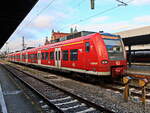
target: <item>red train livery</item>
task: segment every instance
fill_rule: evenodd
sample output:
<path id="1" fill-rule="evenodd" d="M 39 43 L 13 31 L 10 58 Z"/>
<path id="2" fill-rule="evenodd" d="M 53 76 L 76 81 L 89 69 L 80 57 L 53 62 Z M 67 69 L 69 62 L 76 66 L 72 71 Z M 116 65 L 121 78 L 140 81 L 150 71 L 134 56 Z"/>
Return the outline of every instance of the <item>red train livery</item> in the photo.
<path id="1" fill-rule="evenodd" d="M 50 44 L 40 47 L 26 50 L 14 53 L 9 54 L 8 56 L 8 60 L 10 61 L 23 63 L 33 65 L 40 66 L 48 68 L 55 69 L 63 71 L 67 71 L 78 72 L 92 75 L 103 76 L 109 76 L 116 77 L 120 76 L 124 74 L 127 67 L 125 51 L 122 40 L 119 36 L 106 33 L 94 33 L 92 34 L 75 38 L 68 40 L 63 41 Z"/>

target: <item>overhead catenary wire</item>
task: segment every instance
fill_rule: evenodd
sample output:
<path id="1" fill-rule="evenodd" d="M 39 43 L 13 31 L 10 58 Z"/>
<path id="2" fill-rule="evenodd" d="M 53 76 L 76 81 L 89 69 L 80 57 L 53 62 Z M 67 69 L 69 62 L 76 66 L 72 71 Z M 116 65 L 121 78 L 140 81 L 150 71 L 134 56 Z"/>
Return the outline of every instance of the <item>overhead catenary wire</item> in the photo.
<path id="1" fill-rule="evenodd" d="M 121 6 L 116 6 L 111 8 L 110 8 L 95 14 L 87 17 L 83 19 L 81 19 L 71 24 L 69 24 L 61 28 L 60 30 L 62 30 L 71 25 L 76 24 L 89 20 L 91 18 L 96 16 L 107 12 L 117 8 Z"/>
<path id="2" fill-rule="evenodd" d="M 54 1 L 57 1 L 55 0 L 51 0 L 48 4 L 35 15 L 28 23 L 24 24 L 22 28 L 21 27 L 21 31 L 20 29 L 16 34 L 18 34 L 22 31 L 24 27 L 29 26 L 34 20 L 36 18 L 42 13 L 50 7 Z"/>
<path id="3" fill-rule="evenodd" d="M 123 3 L 123 5 L 119 4 L 119 5 L 105 10 L 90 16 L 83 19 L 78 20 L 78 21 L 71 24 L 67 25 L 59 30 L 62 30 L 67 27 L 73 24 L 76 24 L 87 20 L 98 15 L 100 15 L 107 12 L 117 8 L 124 5 Z M 33 21 L 35 18 L 36 18 L 47 9 L 52 5 L 54 1 L 57 1 L 55 0 L 51 0 L 48 4 L 35 15 L 27 24 L 23 24 L 25 25 L 20 29 L 22 30 L 18 30 L 17 34 L 18 34 L 22 31 L 24 27 L 30 25 Z M 86 0 L 83 0 L 79 2 L 78 5 L 79 6 Z M 132 1 L 135 1 L 133 0 L 129 0 L 131 1 L 126 2 L 126 4 Z M 119 0 L 115 0 L 117 1 Z"/>
<path id="4" fill-rule="evenodd" d="M 85 0 L 81 0 L 75 7 L 80 7 L 80 6 L 84 1 L 85 3 Z"/>
<path id="5" fill-rule="evenodd" d="M 127 3 L 121 4 L 116 5 L 118 6 L 112 7 L 103 11 L 97 13 L 93 15 L 87 17 L 79 20 L 71 24 L 69 24 L 61 28 L 60 30 L 62 30 L 68 27 L 69 26 L 74 25 L 72 24 L 77 24 L 88 20 L 94 17 L 105 13 L 115 9 L 119 7 L 128 5 L 128 3 L 132 2 L 133 1 L 135 0 L 131 0 L 129 1 L 125 2 Z M 126 4 L 127 5 L 125 5 L 125 4 Z"/>

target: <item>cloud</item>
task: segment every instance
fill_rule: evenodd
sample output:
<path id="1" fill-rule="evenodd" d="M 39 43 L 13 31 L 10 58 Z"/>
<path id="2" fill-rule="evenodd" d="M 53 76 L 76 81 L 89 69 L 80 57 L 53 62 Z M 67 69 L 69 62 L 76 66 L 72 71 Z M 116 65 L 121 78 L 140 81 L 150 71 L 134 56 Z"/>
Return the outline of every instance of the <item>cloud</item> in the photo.
<path id="1" fill-rule="evenodd" d="M 133 0 L 132 3 L 132 4 L 137 5 L 142 5 L 149 4 L 150 2 L 150 0 Z"/>
<path id="2" fill-rule="evenodd" d="M 80 30 L 97 31 L 96 32 L 100 31 L 109 32 L 117 31 L 128 28 L 129 27 L 131 27 L 131 25 L 126 22 L 117 22 L 115 23 L 101 24 L 90 25 L 82 26 L 81 25 Z"/>
<path id="3" fill-rule="evenodd" d="M 33 24 L 30 25 L 33 27 L 43 29 L 48 27 L 51 26 L 52 26 L 54 19 L 54 17 L 52 16 L 43 15 L 38 17 L 34 20 Z"/>
<path id="4" fill-rule="evenodd" d="M 111 32 L 117 32 L 127 30 L 136 28 L 141 27 L 146 25 L 150 25 L 150 15 L 144 15 L 146 16 L 142 16 L 136 17 L 130 20 L 126 21 L 127 20 L 123 21 L 108 23 L 104 23 L 98 22 L 101 24 L 92 23 L 84 25 L 76 24 L 71 25 L 69 26 L 74 28 L 77 27 L 78 31 L 86 30 L 87 31 L 97 31 L 95 32 L 101 31 L 113 33 Z M 95 18 L 95 20 L 102 20 L 104 21 L 108 19 L 108 17 L 103 17 L 101 18 Z"/>
<path id="5" fill-rule="evenodd" d="M 92 18 L 90 21 L 94 23 L 98 23 L 97 22 L 99 23 L 107 20 L 110 18 L 107 16 L 104 16 L 100 17 Z"/>
<path id="6" fill-rule="evenodd" d="M 134 21 L 138 23 L 150 23 L 150 15 L 144 15 L 146 16 L 142 16 L 134 18 Z"/>
<path id="7" fill-rule="evenodd" d="M 15 39 L 15 40 L 8 41 L 7 48 L 9 48 L 9 51 L 12 52 L 17 51 L 22 49 L 22 38 L 18 38 L 20 37 L 16 38 Z M 41 45 L 39 46 L 44 45 L 45 40 L 46 39 L 42 38 L 37 40 L 34 40 L 30 39 L 32 40 L 26 39 L 25 40 L 25 46 L 28 47 L 39 47 L 37 46 Z M 4 48 L 1 49 L 1 51 L 5 51 L 6 49 L 6 45 L 2 47 Z"/>

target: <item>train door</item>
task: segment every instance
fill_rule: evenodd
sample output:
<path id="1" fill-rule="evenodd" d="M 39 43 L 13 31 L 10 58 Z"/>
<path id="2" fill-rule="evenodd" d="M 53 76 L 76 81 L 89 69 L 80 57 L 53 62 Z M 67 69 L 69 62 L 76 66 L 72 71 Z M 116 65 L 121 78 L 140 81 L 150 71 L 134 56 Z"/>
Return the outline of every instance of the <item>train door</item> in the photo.
<path id="1" fill-rule="evenodd" d="M 40 52 L 39 50 L 37 55 L 39 56 L 37 56 L 38 62 L 38 64 L 41 64 L 41 50 Z"/>
<path id="2" fill-rule="evenodd" d="M 26 63 L 28 63 L 28 53 L 26 52 L 25 56 L 26 54 Z"/>
<path id="3" fill-rule="evenodd" d="M 61 48 L 55 48 L 55 66 L 58 68 L 62 67 L 61 66 Z"/>

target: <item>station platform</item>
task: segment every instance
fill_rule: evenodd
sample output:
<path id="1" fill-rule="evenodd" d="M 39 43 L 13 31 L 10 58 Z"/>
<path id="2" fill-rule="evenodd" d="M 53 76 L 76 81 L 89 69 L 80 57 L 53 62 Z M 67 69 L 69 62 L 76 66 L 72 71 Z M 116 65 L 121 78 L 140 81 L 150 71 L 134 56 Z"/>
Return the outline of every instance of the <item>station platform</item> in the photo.
<path id="1" fill-rule="evenodd" d="M 137 74 L 142 74 L 146 76 L 146 75 L 149 76 L 150 76 L 150 63 L 132 63 L 131 66 L 128 66 L 128 70 L 127 73 L 130 74 L 134 74 L 132 73 Z"/>
<path id="2" fill-rule="evenodd" d="M 34 105 L 28 97 L 27 99 L 27 97 L 22 89 L 19 88 L 18 85 L 10 75 L 10 73 L 6 71 L 2 66 L 0 63 L 0 113 L 38 113 L 40 112 L 36 110 Z"/>

